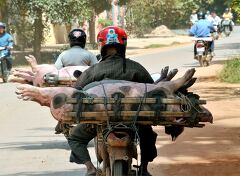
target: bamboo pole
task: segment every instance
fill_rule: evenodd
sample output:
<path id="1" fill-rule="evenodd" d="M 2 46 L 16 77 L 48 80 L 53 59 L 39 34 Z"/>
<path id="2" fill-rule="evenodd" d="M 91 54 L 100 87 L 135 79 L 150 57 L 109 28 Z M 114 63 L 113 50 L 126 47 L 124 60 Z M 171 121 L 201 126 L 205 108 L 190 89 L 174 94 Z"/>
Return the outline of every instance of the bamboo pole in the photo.
<path id="1" fill-rule="evenodd" d="M 142 103 L 147 104 L 157 104 L 155 103 L 164 104 L 185 104 L 185 102 L 184 102 L 180 99 L 160 98 L 162 99 L 150 98 L 145 98 L 143 101 L 142 98 L 133 98 L 127 97 L 129 98 L 121 98 L 121 103 L 124 104 L 138 104 L 142 102 Z M 98 97 L 96 98 L 84 98 L 82 99 L 82 103 L 87 104 L 103 104 L 106 102 L 109 104 L 113 104 L 115 103 L 115 99 L 113 98 L 108 98 Z M 77 98 L 68 98 L 67 101 L 68 104 L 76 104 L 77 102 Z M 196 103 L 199 104 L 206 104 L 206 100 L 196 100 Z"/>

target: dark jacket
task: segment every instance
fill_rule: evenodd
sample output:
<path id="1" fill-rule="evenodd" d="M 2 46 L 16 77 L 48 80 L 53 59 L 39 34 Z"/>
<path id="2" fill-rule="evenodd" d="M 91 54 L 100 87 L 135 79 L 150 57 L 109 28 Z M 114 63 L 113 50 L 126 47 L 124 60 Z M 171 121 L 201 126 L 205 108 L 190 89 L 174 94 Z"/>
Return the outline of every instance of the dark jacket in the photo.
<path id="1" fill-rule="evenodd" d="M 147 70 L 143 66 L 136 62 L 129 59 L 127 59 L 123 63 L 123 58 L 117 55 L 113 55 L 115 56 L 110 56 L 99 63 L 94 65 L 90 67 L 85 71 L 82 74 L 78 79 L 76 83 L 76 88 L 83 88 L 88 84 L 95 81 L 100 81 L 104 79 L 124 80 L 142 83 L 154 83 L 154 82 Z M 139 125 L 139 135 L 141 139 L 140 141 L 141 155 L 141 163 L 145 163 L 153 160 L 157 155 L 157 151 L 155 145 L 157 135 L 152 129 L 151 125 Z M 125 63 L 125 74 L 123 67 Z"/>
<path id="2" fill-rule="evenodd" d="M 76 83 L 76 87 L 78 88 L 82 88 L 88 84 L 95 81 L 100 81 L 104 79 L 124 80 L 142 83 L 152 83 L 154 82 L 147 70 L 141 65 L 138 63 L 129 59 L 126 59 L 126 69 L 124 74 L 123 69 L 123 58 L 117 55 L 114 55 L 107 58 L 103 61 L 90 67 L 81 74 Z"/>

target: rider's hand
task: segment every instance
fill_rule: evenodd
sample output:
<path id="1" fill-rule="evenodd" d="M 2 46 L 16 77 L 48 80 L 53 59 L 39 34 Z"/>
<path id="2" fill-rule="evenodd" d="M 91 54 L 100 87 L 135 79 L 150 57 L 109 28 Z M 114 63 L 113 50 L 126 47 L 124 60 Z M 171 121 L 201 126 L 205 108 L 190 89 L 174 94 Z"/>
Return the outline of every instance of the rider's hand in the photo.
<path id="1" fill-rule="evenodd" d="M 14 47 L 9 46 L 4 47 L 8 50 L 10 50 Z"/>

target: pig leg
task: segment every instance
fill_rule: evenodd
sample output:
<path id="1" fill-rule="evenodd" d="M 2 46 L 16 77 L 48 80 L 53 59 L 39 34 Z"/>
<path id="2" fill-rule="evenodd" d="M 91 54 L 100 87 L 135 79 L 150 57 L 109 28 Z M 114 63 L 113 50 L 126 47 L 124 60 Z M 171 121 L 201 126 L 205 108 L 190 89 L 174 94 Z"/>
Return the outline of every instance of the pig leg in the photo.
<path id="1" fill-rule="evenodd" d="M 178 69 L 174 69 L 170 71 L 164 80 L 164 81 L 168 81 L 172 80 L 173 77 L 178 73 Z"/>
<path id="2" fill-rule="evenodd" d="M 25 100 L 31 100 L 39 103 L 40 105 L 45 106 L 50 106 L 51 96 L 53 93 L 54 89 L 51 90 L 50 88 L 41 88 L 29 85 L 19 85 L 21 86 L 17 86 L 17 91 L 15 92 L 19 95 L 18 98 Z"/>
<path id="3" fill-rule="evenodd" d="M 32 55 L 28 55 L 30 56 L 25 56 L 25 58 L 30 65 L 32 69 L 33 72 L 36 72 L 37 71 L 36 68 L 38 64 L 36 58 Z"/>
<path id="4" fill-rule="evenodd" d="M 29 82 L 32 83 L 34 78 L 34 76 L 32 75 L 27 74 L 29 73 L 19 72 L 15 72 L 12 74 L 16 77 L 22 78 L 23 79 L 27 81 L 25 82 Z"/>
<path id="5" fill-rule="evenodd" d="M 184 75 L 183 77 L 179 78 L 176 80 L 172 81 L 160 82 L 157 84 L 159 87 L 163 87 L 170 91 L 172 93 L 176 92 L 178 89 L 191 80 L 195 72 L 195 69 L 189 69 Z"/>
<path id="6" fill-rule="evenodd" d="M 24 79 L 19 77 L 15 77 L 10 75 L 9 80 L 9 82 L 11 82 L 23 84 L 29 84 L 29 82 L 28 81 Z"/>
<path id="7" fill-rule="evenodd" d="M 168 66 L 164 67 L 161 71 L 161 75 L 160 77 L 156 82 L 155 80 L 155 84 L 159 83 L 160 82 L 166 78 L 168 73 L 169 67 L 170 66 Z"/>
<path id="8" fill-rule="evenodd" d="M 17 86 L 17 89 L 16 94 L 18 94 L 20 99 L 27 100 L 31 100 L 37 102 L 41 105 L 50 107 L 51 102 L 54 96 L 60 93 L 64 93 L 67 95 L 71 96 L 76 89 L 75 88 L 67 87 L 50 87 L 42 88 L 24 84 L 25 85 L 21 85 Z"/>
<path id="9" fill-rule="evenodd" d="M 32 76 L 34 76 L 34 73 L 32 71 L 24 69 L 15 69 L 14 72 L 26 73 Z"/>
<path id="10" fill-rule="evenodd" d="M 161 70 L 161 76 L 156 82 L 155 80 L 155 84 L 156 84 L 163 81 L 169 81 L 177 74 L 178 70 L 179 69 L 174 69 L 169 72 L 167 71 L 169 71 L 169 67 L 167 65 L 165 68 Z"/>

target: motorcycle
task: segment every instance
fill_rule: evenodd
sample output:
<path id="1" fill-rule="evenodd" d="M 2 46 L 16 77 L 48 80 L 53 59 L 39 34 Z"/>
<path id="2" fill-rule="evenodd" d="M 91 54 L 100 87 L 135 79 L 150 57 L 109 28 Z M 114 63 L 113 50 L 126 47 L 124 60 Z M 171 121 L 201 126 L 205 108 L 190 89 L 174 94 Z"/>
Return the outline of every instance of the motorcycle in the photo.
<path id="1" fill-rule="evenodd" d="M 65 113 L 63 123 L 69 124 L 86 123 L 91 127 L 97 129 L 97 136 L 94 140 L 96 153 L 98 162 L 97 168 L 101 168 L 100 175 L 111 176 L 127 176 L 142 175 L 137 162 L 135 166 L 132 162 L 132 158 L 138 160 L 138 153 L 137 146 L 139 143 L 139 137 L 137 127 L 139 125 L 157 125 L 170 126 L 174 124 L 177 125 L 185 115 L 186 112 L 179 111 L 171 112 L 166 111 L 166 106 L 173 104 L 180 107 L 181 103 L 178 98 L 169 99 L 166 97 L 165 99 L 162 91 L 156 91 L 151 94 L 148 94 L 149 98 L 144 98 L 124 97 L 124 94 L 117 92 L 111 95 L 111 97 L 100 97 L 92 98 L 82 92 L 77 92 L 71 96 L 73 97 L 66 100 L 67 104 L 73 104 L 73 109 L 69 112 Z M 170 122 L 163 119 L 170 117 L 182 116 L 181 117 L 178 122 Z M 195 95 L 189 99 L 191 103 L 202 104 L 206 102 L 197 100 Z M 105 111 L 94 110 L 94 103 L 105 107 Z M 195 110 L 190 114 L 193 118 L 198 117 L 201 113 Z M 187 127 L 192 126 L 187 122 L 191 123 L 193 122 L 187 120 L 183 125 Z M 141 109 L 149 103 L 149 107 L 148 111 Z M 195 124 L 196 118 L 193 125 L 195 127 L 203 127 L 202 124 Z M 123 108 L 130 105 L 132 106 L 129 110 Z M 60 101 L 61 95 L 54 97 Z M 83 110 L 90 108 L 92 112 Z M 98 166 L 100 162 L 102 166 Z M 109 106 L 111 103 L 111 109 Z"/>
<path id="2" fill-rule="evenodd" d="M 219 26 L 218 24 L 213 24 L 214 32 L 212 32 L 212 35 L 214 40 L 218 40 L 219 38 L 220 31 Z"/>
<path id="3" fill-rule="evenodd" d="M 193 38 L 193 39 L 195 42 L 195 46 L 196 56 L 195 54 L 194 58 L 199 61 L 201 67 L 204 67 L 209 66 L 210 63 L 213 57 L 209 51 L 210 46 L 210 42 L 213 40 L 211 37 L 207 37 L 205 38 Z"/>
<path id="4" fill-rule="evenodd" d="M 231 20 L 223 20 L 222 23 L 222 31 L 224 32 L 225 36 L 228 36 L 226 37 L 230 36 L 231 32 L 231 22 L 232 24 Z"/>
<path id="5" fill-rule="evenodd" d="M 5 49 L 5 47 L 0 47 L 0 78 L 2 78 L 4 83 L 6 83 L 8 81 L 9 71 L 7 67 L 7 60 L 6 58 L 7 56 L 5 52 L 3 52 Z"/>

